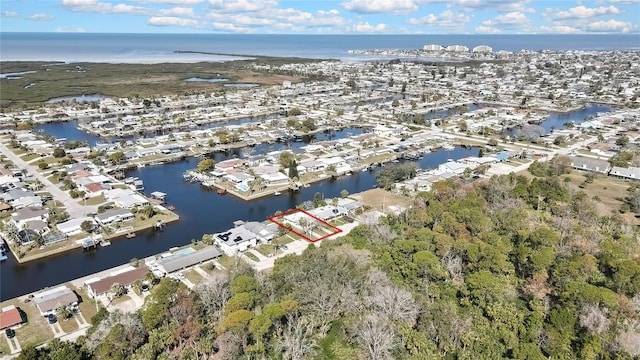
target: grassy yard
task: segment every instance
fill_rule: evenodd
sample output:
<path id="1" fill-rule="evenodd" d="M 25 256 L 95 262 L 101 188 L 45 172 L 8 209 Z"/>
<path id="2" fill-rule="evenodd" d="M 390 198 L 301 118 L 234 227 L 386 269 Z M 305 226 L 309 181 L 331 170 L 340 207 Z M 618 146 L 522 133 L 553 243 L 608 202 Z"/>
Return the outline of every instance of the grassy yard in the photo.
<path id="1" fill-rule="evenodd" d="M 216 268 L 215 262 L 210 261 L 203 264 L 199 265 L 200 268 L 207 273 L 211 275 L 221 271 Z"/>
<path id="2" fill-rule="evenodd" d="M 247 263 L 242 258 L 238 257 L 230 257 L 226 255 L 224 255 L 218 259 L 219 264 L 223 266 L 224 268 L 228 270 L 232 270 L 236 265 L 236 264 Z"/>
<path id="3" fill-rule="evenodd" d="M 255 248 L 255 250 L 264 256 L 269 257 L 269 256 L 274 254 L 275 252 L 275 246 L 271 244 L 263 244 Z"/>
<path id="4" fill-rule="evenodd" d="M 259 260 L 257 256 L 252 253 L 247 251 L 247 252 L 244 253 L 245 256 L 252 260 L 256 262 L 259 262 Z"/>
<path id="5" fill-rule="evenodd" d="M 2 307 L 13 305 L 26 313 L 27 323 L 16 329 L 16 337 L 23 348 L 29 345 L 39 345 L 53 338 L 53 334 L 49 326 L 47 321 L 40 313 L 33 302 L 26 303 L 22 302 L 18 299 L 12 299 L 1 304 Z M 6 341 L 2 340 L 6 344 Z"/>
<path id="6" fill-rule="evenodd" d="M 194 270 L 190 269 L 192 270 L 184 271 L 183 273 L 188 280 L 192 283 L 194 284 L 198 284 L 203 278 L 199 273 Z"/>
<path id="7" fill-rule="evenodd" d="M 96 308 L 96 302 L 89 296 L 84 288 L 77 288 L 75 292 L 80 296 L 81 300 L 79 304 L 79 309 L 85 319 L 89 323 L 91 323 L 91 318 L 97 313 Z"/>
<path id="8" fill-rule="evenodd" d="M 123 303 L 132 300 L 130 296 L 128 295 L 123 295 L 122 297 L 116 298 L 111 301 L 111 305 L 115 305 Z"/>
<path id="9" fill-rule="evenodd" d="M 76 321 L 73 316 L 71 318 L 65 319 L 58 318 L 58 322 L 59 322 L 61 327 L 64 332 L 69 333 L 74 331 L 78 329 L 78 325 Z"/>
<path id="10" fill-rule="evenodd" d="M 7 355 L 10 353 L 10 349 L 4 336 L 0 336 L 0 357 Z"/>
<path id="11" fill-rule="evenodd" d="M 35 159 L 40 158 L 40 156 L 36 154 L 24 154 L 19 157 L 24 161 L 27 162 L 27 163 Z"/>
<path id="12" fill-rule="evenodd" d="M 102 204 L 107 201 L 106 200 L 103 195 L 99 195 L 99 196 L 92 197 L 87 200 L 86 201 L 86 205 L 97 205 Z M 85 204 L 84 200 L 80 200 L 79 203 L 84 204 Z"/>

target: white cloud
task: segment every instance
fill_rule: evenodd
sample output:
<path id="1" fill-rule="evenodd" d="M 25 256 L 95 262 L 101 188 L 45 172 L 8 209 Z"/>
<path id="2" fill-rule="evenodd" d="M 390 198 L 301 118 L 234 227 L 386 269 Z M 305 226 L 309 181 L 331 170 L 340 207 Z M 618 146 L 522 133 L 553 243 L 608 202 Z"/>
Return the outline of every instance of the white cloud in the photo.
<path id="1" fill-rule="evenodd" d="M 558 25 L 556 26 L 550 26 L 552 27 L 542 26 L 540 27 L 538 32 L 542 33 L 559 34 L 579 34 L 584 33 L 584 31 L 575 27 L 564 25 Z"/>
<path id="2" fill-rule="evenodd" d="M 490 26 L 477 26 L 475 30 L 476 33 L 485 34 L 497 34 L 501 33 L 501 30 Z"/>
<path id="3" fill-rule="evenodd" d="M 618 21 L 613 19 L 606 21 L 600 21 L 589 23 L 586 28 L 590 31 L 597 32 L 628 32 L 632 31 L 638 27 L 629 22 Z"/>
<path id="4" fill-rule="evenodd" d="M 367 22 L 362 22 L 357 24 L 354 27 L 354 31 L 360 33 L 383 32 L 387 29 L 387 25 L 383 23 L 380 23 L 374 26 L 370 24 Z"/>
<path id="5" fill-rule="evenodd" d="M 13 17 L 17 17 L 20 15 L 17 12 L 13 11 L 4 11 L 0 12 L 0 17 L 6 17 L 8 18 Z"/>
<path id="6" fill-rule="evenodd" d="M 606 7 L 588 8 L 582 5 L 575 7 L 571 8 L 565 11 L 561 11 L 549 9 L 546 10 L 546 15 L 555 20 L 582 19 L 592 18 L 593 17 L 611 14 L 620 14 L 621 12 L 618 8 L 612 5 Z"/>
<path id="7" fill-rule="evenodd" d="M 176 5 L 180 5 L 184 6 L 189 5 L 196 5 L 201 3 L 205 0 L 135 0 L 136 2 L 146 4 L 159 4 Z"/>
<path id="8" fill-rule="evenodd" d="M 35 14 L 30 16 L 29 19 L 35 21 L 50 21 L 54 19 L 54 16 L 44 13 L 37 13 Z"/>
<path id="9" fill-rule="evenodd" d="M 160 10 L 160 14 L 164 16 L 179 16 L 186 17 L 193 16 L 195 15 L 192 8 L 184 7 L 175 7 L 173 8 Z"/>
<path id="10" fill-rule="evenodd" d="M 414 18 L 409 19 L 409 23 L 413 25 L 422 25 L 442 27 L 446 28 L 450 30 L 461 30 L 458 32 L 464 32 L 464 28 L 466 24 L 470 22 L 470 17 L 464 14 L 460 13 L 455 13 L 450 10 L 446 10 L 441 13 L 437 15 L 433 14 L 429 14 L 423 17 L 418 19 Z"/>
<path id="11" fill-rule="evenodd" d="M 528 0 L 455 0 L 454 2 L 458 5 L 464 8 L 469 9 L 483 9 L 494 8 L 501 11 L 512 10 L 514 6 L 517 7 L 521 7 L 520 3 L 521 4 L 525 4 L 529 2 Z"/>
<path id="12" fill-rule="evenodd" d="M 341 4 L 346 10 L 358 13 L 366 14 L 375 13 L 408 13 L 417 10 L 419 6 L 418 5 L 417 0 L 351 0 Z"/>
<path id="13" fill-rule="evenodd" d="M 85 29 L 81 27 L 59 27 L 56 29 L 56 33 L 57 32 L 78 33 L 85 32 Z"/>
<path id="14" fill-rule="evenodd" d="M 483 21 L 482 25 L 490 27 L 504 28 L 507 29 L 521 28 L 529 26 L 530 22 L 526 15 L 520 12 L 512 12 L 501 15 L 499 15 L 492 19 Z"/>
<path id="15" fill-rule="evenodd" d="M 192 27 L 198 25 L 198 21 L 191 19 L 187 19 L 178 17 L 162 16 L 157 17 L 155 16 L 150 18 L 147 22 L 147 24 L 155 26 L 171 26 L 188 27 Z"/>
<path id="16" fill-rule="evenodd" d="M 277 0 L 209 0 L 210 6 L 217 11 L 224 12 L 253 12 L 271 8 L 277 5 Z"/>
<path id="17" fill-rule="evenodd" d="M 78 12 L 86 12 L 109 13 L 118 13 L 141 14 L 148 14 L 150 11 L 140 7 L 124 4 L 118 4 L 114 5 L 108 2 L 101 2 L 97 0 L 62 0 L 62 6 L 67 8 L 71 11 Z"/>
<path id="18" fill-rule="evenodd" d="M 231 23 L 225 23 L 214 22 L 212 25 L 214 29 L 226 32 L 243 33 L 249 33 L 253 31 L 251 28 L 247 27 L 240 27 L 235 25 Z"/>

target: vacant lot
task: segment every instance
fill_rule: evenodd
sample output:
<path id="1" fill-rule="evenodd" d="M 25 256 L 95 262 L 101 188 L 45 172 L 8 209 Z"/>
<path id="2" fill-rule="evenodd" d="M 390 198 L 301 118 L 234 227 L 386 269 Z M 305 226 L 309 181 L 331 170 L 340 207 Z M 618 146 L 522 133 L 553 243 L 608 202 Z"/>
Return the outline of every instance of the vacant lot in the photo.
<path id="1" fill-rule="evenodd" d="M 350 195 L 350 197 L 360 201 L 365 205 L 378 210 L 382 210 L 387 208 L 390 206 L 395 206 L 406 207 L 410 205 L 412 201 L 411 198 L 390 192 L 380 188 L 376 188 L 359 193 Z"/>

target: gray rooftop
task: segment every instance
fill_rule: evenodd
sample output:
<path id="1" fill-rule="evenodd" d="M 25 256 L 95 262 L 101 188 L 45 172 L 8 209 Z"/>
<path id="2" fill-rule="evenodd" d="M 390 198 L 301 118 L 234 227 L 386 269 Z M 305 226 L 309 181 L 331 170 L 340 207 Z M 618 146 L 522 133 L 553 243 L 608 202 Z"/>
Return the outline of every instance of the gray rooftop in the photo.
<path id="1" fill-rule="evenodd" d="M 159 265 L 163 267 L 166 272 L 169 273 L 194 265 L 219 257 L 221 254 L 215 247 L 212 246 L 199 250 L 189 254 L 181 254 L 168 256 L 157 261 Z"/>

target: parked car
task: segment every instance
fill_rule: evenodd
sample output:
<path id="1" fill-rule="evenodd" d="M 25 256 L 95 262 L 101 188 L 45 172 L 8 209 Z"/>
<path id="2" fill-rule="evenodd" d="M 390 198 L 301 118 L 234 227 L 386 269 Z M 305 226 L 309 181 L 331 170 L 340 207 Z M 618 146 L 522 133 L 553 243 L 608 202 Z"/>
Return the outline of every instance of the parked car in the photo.
<path id="1" fill-rule="evenodd" d="M 7 337 L 7 338 L 11 339 L 11 338 L 15 337 L 15 330 L 11 329 L 12 328 L 7 328 L 5 332 L 5 333 Z"/>
<path id="2" fill-rule="evenodd" d="M 57 318 L 56 315 L 52 314 L 50 314 L 47 316 L 49 324 L 55 324 L 57 322 Z"/>
<path id="3" fill-rule="evenodd" d="M 288 250 L 288 249 L 287 245 L 282 245 L 281 244 L 280 249 L 284 250 Z"/>

